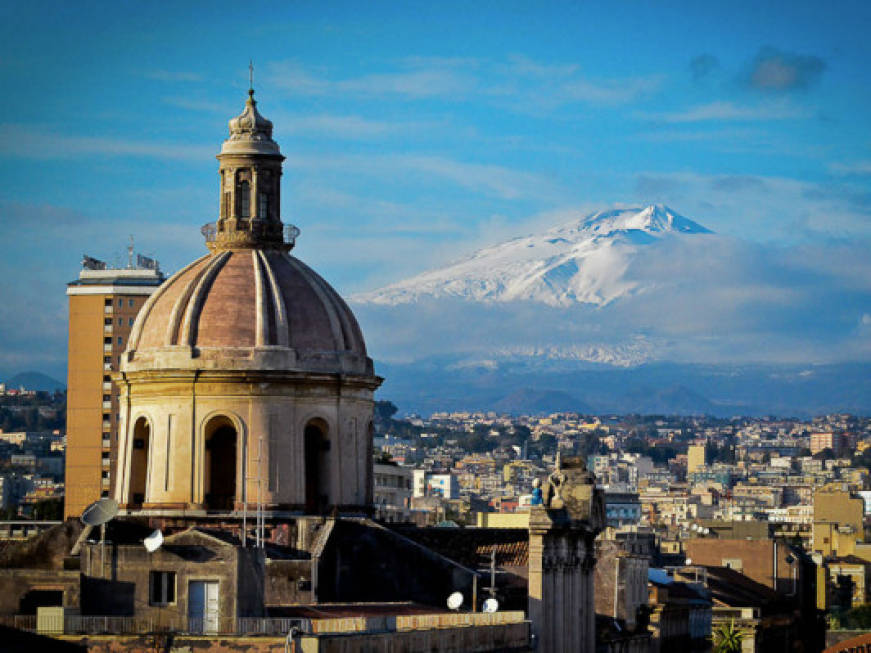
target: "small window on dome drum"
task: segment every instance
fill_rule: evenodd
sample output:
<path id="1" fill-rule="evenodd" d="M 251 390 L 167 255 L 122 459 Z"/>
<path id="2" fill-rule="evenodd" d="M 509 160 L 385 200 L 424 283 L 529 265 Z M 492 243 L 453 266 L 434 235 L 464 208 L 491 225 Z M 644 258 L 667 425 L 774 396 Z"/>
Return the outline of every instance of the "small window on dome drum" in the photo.
<path id="1" fill-rule="evenodd" d="M 269 215 L 269 198 L 268 194 L 264 192 L 260 192 L 258 199 L 258 216 L 261 220 L 268 219 Z"/>

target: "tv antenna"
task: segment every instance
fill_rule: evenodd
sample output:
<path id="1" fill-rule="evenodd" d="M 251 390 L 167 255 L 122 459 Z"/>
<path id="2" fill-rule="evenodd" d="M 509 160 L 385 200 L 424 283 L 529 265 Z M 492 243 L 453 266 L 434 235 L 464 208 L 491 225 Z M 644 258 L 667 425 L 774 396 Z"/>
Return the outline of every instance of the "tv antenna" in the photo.
<path id="1" fill-rule="evenodd" d="M 104 497 L 89 505 L 83 512 L 81 516 L 81 521 L 87 526 L 91 527 L 100 526 L 101 532 L 100 542 L 101 554 L 101 575 L 105 573 L 105 536 L 106 524 L 117 515 L 119 508 L 117 502 L 108 497 Z"/>
<path id="2" fill-rule="evenodd" d="M 462 593 L 458 592 L 454 592 L 448 597 L 447 601 L 447 605 L 450 610 L 457 611 L 462 605 L 464 599 Z"/>

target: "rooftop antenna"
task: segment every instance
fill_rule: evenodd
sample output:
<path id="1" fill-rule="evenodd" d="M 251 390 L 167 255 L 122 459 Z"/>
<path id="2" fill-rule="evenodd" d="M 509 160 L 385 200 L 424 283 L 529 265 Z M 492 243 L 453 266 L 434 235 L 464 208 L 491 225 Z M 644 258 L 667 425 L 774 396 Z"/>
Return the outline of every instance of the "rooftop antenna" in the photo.
<path id="1" fill-rule="evenodd" d="M 130 236 L 130 242 L 127 248 L 128 254 L 128 264 L 127 269 L 133 269 L 133 264 L 134 242 L 134 238 L 132 234 Z"/>
<path id="2" fill-rule="evenodd" d="M 101 537 L 100 541 L 101 549 L 101 575 L 105 574 L 105 534 L 106 524 L 117 515 L 119 508 L 117 502 L 108 497 L 104 497 L 89 505 L 83 512 L 81 516 L 81 521 L 86 525 L 91 527 L 100 526 L 101 530 Z"/>

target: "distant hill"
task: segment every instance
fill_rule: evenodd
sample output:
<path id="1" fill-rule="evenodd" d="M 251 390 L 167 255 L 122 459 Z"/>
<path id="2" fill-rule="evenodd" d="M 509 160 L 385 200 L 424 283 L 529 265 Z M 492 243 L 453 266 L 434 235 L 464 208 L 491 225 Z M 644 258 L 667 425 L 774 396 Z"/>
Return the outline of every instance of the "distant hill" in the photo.
<path id="1" fill-rule="evenodd" d="M 501 413 L 520 414 L 534 414 L 560 412 L 582 412 L 589 409 L 586 404 L 566 392 L 555 390 L 537 390 L 530 388 L 521 388 L 493 403 L 493 409 Z"/>
<path id="2" fill-rule="evenodd" d="M 66 385 L 60 381 L 42 373 L 34 371 L 26 371 L 17 374 L 5 380 L 7 388 L 15 388 L 24 387 L 25 389 L 52 392 L 66 389 Z"/>
<path id="3" fill-rule="evenodd" d="M 469 410 L 540 413 L 567 410 L 604 414 L 706 414 L 722 417 L 771 415 L 804 417 L 837 412 L 871 415 L 871 363 L 849 363 L 830 365 L 731 365 L 660 363 L 624 368 L 571 361 L 496 362 L 487 366 L 460 365 L 446 357 L 409 363 L 376 363 L 376 371 L 386 378 L 378 396 L 390 398 L 401 410 L 426 414 L 436 411 Z"/>

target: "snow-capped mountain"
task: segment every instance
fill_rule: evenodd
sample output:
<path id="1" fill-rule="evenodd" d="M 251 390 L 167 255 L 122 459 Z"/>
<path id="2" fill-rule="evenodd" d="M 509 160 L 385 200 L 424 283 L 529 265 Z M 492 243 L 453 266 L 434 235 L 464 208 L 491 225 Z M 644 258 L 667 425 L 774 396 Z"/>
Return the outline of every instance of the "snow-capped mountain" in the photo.
<path id="1" fill-rule="evenodd" d="M 554 306 L 568 306 L 579 303 L 603 305 L 638 289 L 639 281 L 626 278 L 625 273 L 634 252 L 667 237 L 712 233 L 708 229 L 662 205 L 598 212 L 553 228 L 541 234 L 517 238 L 478 251 L 468 258 L 371 292 L 352 296 L 353 302 L 386 305 L 410 303 L 425 298 L 455 298 L 487 303 L 528 300 Z"/>

